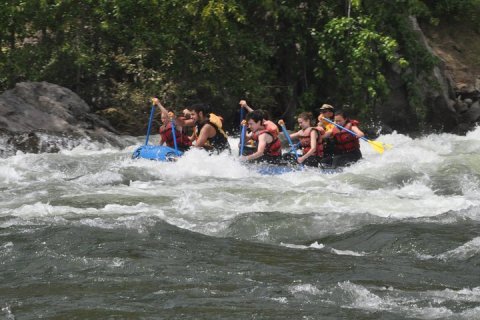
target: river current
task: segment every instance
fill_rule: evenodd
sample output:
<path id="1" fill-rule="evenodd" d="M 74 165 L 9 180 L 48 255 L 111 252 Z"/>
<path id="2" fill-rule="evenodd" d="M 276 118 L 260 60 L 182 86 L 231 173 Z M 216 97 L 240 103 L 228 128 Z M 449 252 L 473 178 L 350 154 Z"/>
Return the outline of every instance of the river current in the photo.
<path id="1" fill-rule="evenodd" d="M 377 140 L 394 145 L 381 156 L 362 140 L 363 160 L 341 172 L 325 174 L 313 169 L 276 175 L 263 175 L 239 162 L 235 155 L 210 156 L 199 150 L 191 151 L 173 164 L 131 159 L 132 150 L 144 142 L 140 138 L 124 137 L 130 147 L 123 149 L 86 141 L 72 149 L 53 154 L 17 154 L 0 160 L 0 319 L 393 319 L 480 319 L 480 127 L 464 136 L 433 134 L 414 139 L 400 134 L 382 135 Z M 239 139 L 231 139 L 231 146 L 237 145 Z"/>

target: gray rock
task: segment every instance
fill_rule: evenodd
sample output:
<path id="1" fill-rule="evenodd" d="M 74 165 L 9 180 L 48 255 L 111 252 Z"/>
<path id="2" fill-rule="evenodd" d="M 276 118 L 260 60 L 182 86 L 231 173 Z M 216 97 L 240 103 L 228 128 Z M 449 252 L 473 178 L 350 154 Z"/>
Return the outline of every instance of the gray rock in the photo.
<path id="1" fill-rule="evenodd" d="M 457 99 L 454 103 L 454 107 L 457 113 L 462 114 L 468 111 L 470 106 L 472 102 L 468 103 L 467 101 L 464 101 L 460 99 Z"/>
<path id="2" fill-rule="evenodd" d="M 2 136 L 0 147 L 0 155 L 8 155 L 17 150 L 34 153 L 43 152 L 56 152 L 62 148 L 71 148 L 79 144 L 81 140 L 96 141 L 110 144 L 116 147 L 125 147 L 117 136 L 115 129 L 106 121 L 94 114 L 90 113 L 90 108 L 77 94 L 66 88 L 46 82 L 25 82 L 17 84 L 12 90 L 7 91 L 0 95 L 0 136 Z M 72 141 L 79 141 L 73 144 Z"/>
<path id="3" fill-rule="evenodd" d="M 464 122 L 468 124 L 474 124 L 480 121 L 480 102 L 476 100 L 470 107 L 462 116 L 462 122 Z"/>

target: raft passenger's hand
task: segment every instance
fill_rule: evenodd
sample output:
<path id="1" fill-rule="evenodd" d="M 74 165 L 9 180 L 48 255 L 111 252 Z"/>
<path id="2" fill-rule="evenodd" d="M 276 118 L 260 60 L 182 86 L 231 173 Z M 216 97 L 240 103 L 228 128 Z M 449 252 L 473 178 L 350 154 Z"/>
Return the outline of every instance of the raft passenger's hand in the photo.
<path id="1" fill-rule="evenodd" d="M 154 96 L 151 100 L 153 105 L 155 105 L 160 106 L 161 104 L 159 99 L 155 97 Z"/>

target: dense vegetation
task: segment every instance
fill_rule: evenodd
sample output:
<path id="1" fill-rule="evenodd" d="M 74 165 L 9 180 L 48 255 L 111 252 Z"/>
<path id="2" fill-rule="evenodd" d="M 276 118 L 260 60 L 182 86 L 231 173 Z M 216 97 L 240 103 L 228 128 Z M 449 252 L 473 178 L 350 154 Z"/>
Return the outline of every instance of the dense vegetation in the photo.
<path id="1" fill-rule="evenodd" d="M 0 5 L 0 89 L 4 91 L 20 81 L 47 81 L 68 87 L 76 92 L 97 110 L 113 107 L 141 117 L 147 114 L 148 96 L 157 95 L 170 106 L 179 107 L 194 101 L 205 101 L 228 118 L 235 116 L 240 98 L 247 98 L 253 106 L 266 108 L 275 116 L 290 119 L 299 110 L 312 110 L 321 103 L 328 102 L 338 105 L 348 104 L 350 109 L 361 116 L 369 117 L 373 108 L 389 91 L 385 76 L 385 67 L 392 64 L 402 71 L 411 91 L 411 101 L 415 105 L 415 80 L 418 74 L 432 67 L 434 60 L 417 44 L 409 26 L 408 16 L 415 15 L 433 24 L 444 18 L 470 20 L 477 29 L 480 16 L 480 0 L 354 0 L 350 1 L 270 0 L 60 0 L 5 0 Z"/>

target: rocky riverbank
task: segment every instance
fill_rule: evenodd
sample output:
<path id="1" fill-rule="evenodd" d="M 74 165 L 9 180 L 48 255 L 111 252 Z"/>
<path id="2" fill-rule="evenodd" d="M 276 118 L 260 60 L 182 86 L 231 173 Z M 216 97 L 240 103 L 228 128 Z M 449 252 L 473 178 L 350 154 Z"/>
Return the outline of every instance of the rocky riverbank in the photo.
<path id="1" fill-rule="evenodd" d="M 28 153 L 55 152 L 63 148 L 73 148 L 83 140 L 96 141 L 114 146 L 122 146 L 117 130 L 105 120 L 90 112 L 90 107 L 76 94 L 69 89 L 45 82 L 23 82 L 17 84 L 13 89 L 7 91 L 0 95 L 0 156 L 8 156 L 20 151 Z"/>
<path id="2" fill-rule="evenodd" d="M 478 54 L 480 51 L 480 32 L 463 23 L 461 20 L 454 23 L 442 23 L 436 26 L 429 24 L 421 24 L 421 30 L 425 37 L 425 43 L 434 56 L 439 60 L 437 72 L 442 85 L 442 91 L 447 98 L 447 104 L 449 112 L 453 115 L 452 120 L 448 117 L 440 122 L 450 121 L 450 123 L 445 123 L 444 127 L 450 129 L 445 131 L 462 134 L 473 128 L 480 120 L 480 59 Z M 438 114 L 439 119 L 445 116 L 442 114 Z"/>

